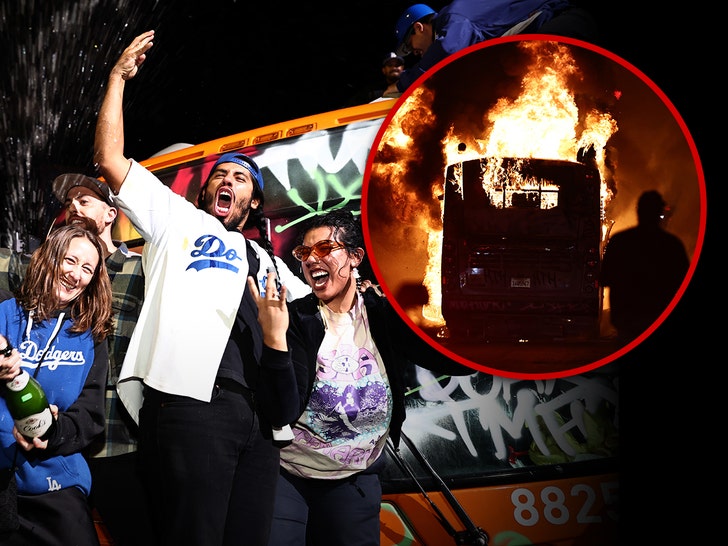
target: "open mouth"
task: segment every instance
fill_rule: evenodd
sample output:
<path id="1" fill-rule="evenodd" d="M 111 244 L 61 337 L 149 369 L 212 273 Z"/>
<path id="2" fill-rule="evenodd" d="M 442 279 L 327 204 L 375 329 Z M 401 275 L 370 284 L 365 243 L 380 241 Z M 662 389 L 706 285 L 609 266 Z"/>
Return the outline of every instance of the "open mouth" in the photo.
<path id="1" fill-rule="evenodd" d="M 222 187 L 218 189 L 215 197 L 214 212 L 215 216 L 227 216 L 232 208 L 234 201 L 234 194 L 229 187 Z"/>
<path id="2" fill-rule="evenodd" d="M 326 270 L 318 269 L 310 272 L 310 276 L 312 280 L 313 284 L 312 288 L 316 290 L 316 289 L 320 289 L 325 286 L 329 278 L 329 274 Z"/>
<path id="3" fill-rule="evenodd" d="M 71 293 L 76 290 L 77 283 L 69 281 L 65 278 L 61 278 L 60 281 L 61 288 L 65 291 L 69 293 Z"/>

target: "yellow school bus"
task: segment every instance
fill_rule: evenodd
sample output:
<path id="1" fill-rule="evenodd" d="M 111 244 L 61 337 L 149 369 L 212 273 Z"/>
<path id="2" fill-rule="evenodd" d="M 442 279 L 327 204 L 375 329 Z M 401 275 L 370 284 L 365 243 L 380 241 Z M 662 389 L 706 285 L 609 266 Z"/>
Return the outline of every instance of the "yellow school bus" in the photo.
<path id="1" fill-rule="evenodd" d="M 485 545 L 498 546 L 528 544 L 610 546 L 616 543 L 618 486 L 618 373 L 613 364 L 582 375 L 548 380 L 503 378 L 474 370 L 470 376 L 436 377 L 414 362 L 407 378 L 407 417 L 399 450 L 389 449 L 387 466 L 382 476 L 381 545 L 409 546 Z M 300 270 L 291 255 L 300 222 L 335 207 L 346 207 L 359 213 L 369 152 L 395 101 L 391 100 L 361 105 L 280 123 L 196 145 L 174 149 L 141 162 L 177 193 L 193 202 L 216 159 L 222 153 L 239 150 L 255 158 L 265 177 L 265 212 L 270 221 L 269 234 L 277 252 L 294 272 Z M 144 242 L 123 215 L 115 227 L 115 238 L 140 249 Z M 102 544 L 112 544 L 98 521 Z"/>

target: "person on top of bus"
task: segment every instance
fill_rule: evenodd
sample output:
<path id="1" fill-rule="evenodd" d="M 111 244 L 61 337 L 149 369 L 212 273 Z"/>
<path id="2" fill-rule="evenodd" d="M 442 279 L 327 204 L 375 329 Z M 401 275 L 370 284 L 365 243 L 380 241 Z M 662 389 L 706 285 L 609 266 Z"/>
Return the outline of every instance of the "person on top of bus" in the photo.
<path id="1" fill-rule="evenodd" d="M 512 0 L 455 0 L 437 12 L 427 4 L 413 4 L 400 15 L 395 27 L 397 46 L 396 53 L 403 57 L 410 54 L 421 57 L 417 63 L 401 72 L 398 81 L 387 86 L 385 94 L 403 92 L 425 72 L 447 57 L 467 47 L 486 40 L 502 36 L 527 33 L 546 33 L 588 40 L 596 34 L 596 26 L 591 14 L 582 8 L 575 6 L 571 0 L 524 0 L 516 2 Z"/>

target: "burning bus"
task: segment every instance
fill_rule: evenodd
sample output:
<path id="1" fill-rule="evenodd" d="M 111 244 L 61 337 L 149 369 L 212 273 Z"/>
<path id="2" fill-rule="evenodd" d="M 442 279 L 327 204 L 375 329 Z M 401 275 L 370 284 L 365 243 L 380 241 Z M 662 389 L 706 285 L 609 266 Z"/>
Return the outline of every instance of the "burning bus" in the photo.
<path id="1" fill-rule="evenodd" d="M 447 167 L 444 190 L 441 275 L 442 313 L 451 336 L 476 336 L 487 339 L 595 339 L 600 333 L 601 291 L 598 284 L 602 220 L 600 171 L 593 165 L 574 161 L 527 158 L 481 158 L 458 162 Z"/>

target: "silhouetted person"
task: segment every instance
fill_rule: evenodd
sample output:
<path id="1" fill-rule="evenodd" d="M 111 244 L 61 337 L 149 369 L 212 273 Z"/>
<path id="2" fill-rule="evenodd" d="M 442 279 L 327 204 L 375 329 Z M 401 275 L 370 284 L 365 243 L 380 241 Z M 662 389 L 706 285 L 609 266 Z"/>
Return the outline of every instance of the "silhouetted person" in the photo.
<path id="1" fill-rule="evenodd" d="M 642 193 L 637 204 L 638 225 L 612 235 L 606 247 L 602 263 L 601 284 L 610 288 L 610 320 L 620 337 L 630 340 L 644 332 L 662 313 L 675 295 L 689 268 L 689 259 L 682 241 L 675 235 L 666 231 L 662 225 L 668 209 L 659 191 L 650 190 Z"/>

